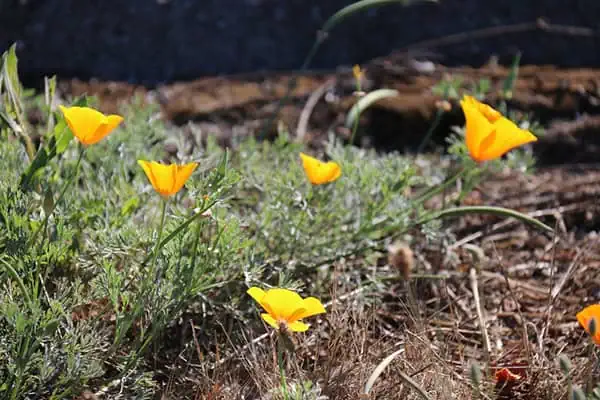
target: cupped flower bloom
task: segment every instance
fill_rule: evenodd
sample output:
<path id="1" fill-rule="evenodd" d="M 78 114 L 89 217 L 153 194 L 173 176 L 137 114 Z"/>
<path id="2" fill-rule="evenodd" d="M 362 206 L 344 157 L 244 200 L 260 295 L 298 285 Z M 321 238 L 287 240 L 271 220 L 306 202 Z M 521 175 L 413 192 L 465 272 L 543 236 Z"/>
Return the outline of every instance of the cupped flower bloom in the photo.
<path id="1" fill-rule="evenodd" d="M 520 128 L 514 123 L 505 117 L 499 112 L 488 105 L 482 103 L 470 96 L 464 96 L 460 103 L 462 107 L 466 121 L 466 144 L 472 158 L 477 162 L 482 162 L 498 158 L 513 149 L 522 145 L 533 142 L 538 140 L 531 132 Z"/>
<path id="2" fill-rule="evenodd" d="M 335 162 L 331 161 L 327 162 L 323 162 L 315 158 L 301 152 L 300 155 L 303 165 L 304 170 L 310 182 L 314 185 L 319 185 L 332 182 L 338 179 L 341 175 L 341 167 Z"/>
<path id="3" fill-rule="evenodd" d="M 590 334 L 594 343 L 600 346 L 600 304 L 595 304 L 589 306 L 585 308 L 576 315 L 578 321 L 588 334 Z M 593 325 L 594 332 L 591 331 L 591 326 Z M 594 323 L 591 323 L 593 319 Z"/>
<path id="4" fill-rule="evenodd" d="M 177 193 L 182 188 L 193 172 L 197 168 L 198 164 L 194 162 L 182 165 L 173 164 L 169 165 L 165 165 L 154 161 L 150 161 L 138 160 L 138 163 L 143 169 L 150 182 L 156 191 L 163 197 L 168 197 Z"/>
<path id="5" fill-rule="evenodd" d="M 64 116 L 67 124 L 75 137 L 84 145 L 91 145 L 100 141 L 110 133 L 123 121 L 123 117 L 116 115 L 105 115 L 94 109 L 87 107 L 65 107 L 61 105 L 59 107 Z"/>
<path id="6" fill-rule="evenodd" d="M 310 326 L 299 320 L 315 315 L 325 313 L 325 308 L 319 300 L 313 297 L 303 298 L 295 292 L 287 289 L 279 288 L 273 288 L 265 291 L 257 287 L 252 287 L 246 292 L 267 312 L 260 315 L 265 322 L 274 328 L 296 332 L 305 332 Z"/>
<path id="7" fill-rule="evenodd" d="M 502 368 L 498 370 L 497 370 L 495 374 L 496 382 L 502 384 L 512 383 L 517 381 L 521 379 L 521 376 L 512 372 L 510 369 L 506 368 Z"/>

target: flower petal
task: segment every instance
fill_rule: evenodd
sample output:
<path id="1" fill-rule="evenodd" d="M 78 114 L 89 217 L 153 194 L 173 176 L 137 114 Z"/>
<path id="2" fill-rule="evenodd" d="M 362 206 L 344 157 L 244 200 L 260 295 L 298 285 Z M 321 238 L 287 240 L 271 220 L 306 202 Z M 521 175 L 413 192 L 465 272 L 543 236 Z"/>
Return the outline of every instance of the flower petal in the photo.
<path id="1" fill-rule="evenodd" d="M 74 135 L 79 141 L 85 145 L 93 144 L 94 134 L 105 121 L 106 116 L 98 111 L 87 107 L 65 107 L 60 104 L 59 108 L 63 114 L 67 123 L 67 124 Z"/>
<path id="2" fill-rule="evenodd" d="M 279 288 L 274 288 L 269 290 L 268 290 L 262 300 L 269 308 L 272 312 L 269 312 L 274 319 L 279 320 L 284 320 L 289 321 L 290 316 L 292 316 L 296 310 L 302 308 L 303 304 L 302 298 L 295 292 L 287 289 Z"/>
<path id="3" fill-rule="evenodd" d="M 309 297 L 303 300 L 303 313 L 297 315 L 296 320 L 299 320 L 308 317 L 320 314 L 327 312 L 324 307 L 320 301 L 316 298 L 312 297 Z"/>
<path id="4" fill-rule="evenodd" d="M 502 114 L 490 106 L 484 103 L 480 102 L 472 96 L 465 96 L 466 100 L 480 112 L 490 123 L 494 123 L 496 121 L 500 118 L 502 118 Z"/>
<path id="5" fill-rule="evenodd" d="M 521 129 L 511 121 L 504 117 L 499 112 L 488 105 L 480 102 L 470 96 L 465 96 L 461 102 L 466 121 L 466 130 L 465 137 L 467 147 L 471 156 L 475 161 L 480 162 L 494 159 L 500 157 L 509 151 L 517 147 L 538 140 L 530 131 Z"/>
<path id="6" fill-rule="evenodd" d="M 329 183 L 334 181 L 338 179 L 341 175 L 341 167 L 336 163 L 332 161 L 330 161 L 325 164 L 324 168 L 324 173 L 327 172 L 324 176 L 325 183 Z"/>
<path id="7" fill-rule="evenodd" d="M 467 96 L 460 102 L 464 113 L 466 122 L 465 137 L 466 145 L 471 156 L 475 161 L 479 162 L 484 161 L 480 156 L 480 146 L 482 142 L 493 130 L 492 126 L 486 117 L 482 114 L 472 98 Z"/>
<path id="8" fill-rule="evenodd" d="M 168 165 L 164 165 L 153 161 L 149 162 L 141 160 L 137 162 L 142 166 L 152 185 L 157 192 L 163 196 L 167 197 L 177 193 L 197 166 L 197 163 L 190 163 L 183 166 L 179 166 L 175 164 Z"/>
<path id="9" fill-rule="evenodd" d="M 247 290 L 247 294 L 251 296 L 256 302 L 262 305 L 262 300 L 266 294 L 266 293 L 263 289 L 256 287 L 252 287 Z"/>
<path id="10" fill-rule="evenodd" d="M 252 287 L 247 290 L 247 293 L 268 313 L 272 313 L 271 309 L 269 308 L 268 304 L 265 304 L 263 300 L 266 293 L 261 289 L 257 287 Z"/>
<path id="11" fill-rule="evenodd" d="M 169 196 L 172 194 L 171 191 L 173 178 L 172 178 L 175 167 L 174 165 L 164 165 L 154 161 L 150 161 L 149 166 L 153 178 L 151 181 L 154 188 L 158 193 L 164 196 Z"/>
<path id="12" fill-rule="evenodd" d="M 270 314 L 266 313 L 262 313 L 261 316 L 266 323 L 272 327 L 276 329 L 279 329 L 279 325 L 278 323 Z"/>
<path id="13" fill-rule="evenodd" d="M 141 166 L 145 173 L 152 186 L 156 188 L 157 184 L 156 179 L 153 173 L 152 162 L 147 161 L 143 160 L 138 160 L 138 164 Z"/>
<path id="14" fill-rule="evenodd" d="M 497 382 L 502 383 L 506 383 L 513 382 L 517 381 L 521 379 L 520 375 L 514 373 L 507 368 L 500 368 L 502 369 L 496 371 L 495 376 Z"/>
<path id="15" fill-rule="evenodd" d="M 309 329 L 309 325 L 299 321 L 294 321 L 296 322 L 290 323 L 288 324 L 288 328 L 290 331 L 297 332 L 304 332 Z"/>
<path id="16" fill-rule="evenodd" d="M 576 315 L 577 320 L 582 326 L 588 334 L 590 333 L 589 328 L 591 319 L 595 319 L 596 323 L 596 330 L 595 335 L 591 338 L 596 344 L 600 345 L 600 304 L 595 304 L 589 306 L 585 308 Z"/>
<path id="17" fill-rule="evenodd" d="M 110 133 L 123 121 L 123 117 L 116 115 L 110 115 L 105 117 L 105 121 L 97 128 L 93 135 L 90 136 L 89 140 L 89 144 L 94 144 L 98 142 L 105 137 Z"/>
<path id="18" fill-rule="evenodd" d="M 291 323 L 296 321 L 300 319 L 302 315 L 306 312 L 306 309 L 304 308 L 298 308 L 289 316 L 288 317 L 286 322 Z"/>
<path id="19" fill-rule="evenodd" d="M 484 160 L 490 160 L 500 157 L 512 149 L 531 142 L 537 141 L 537 138 L 529 131 L 521 129 L 511 121 L 503 117 L 492 124 L 494 131 L 494 137 L 493 141 L 482 143 L 480 147 L 480 158 Z"/>
<path id="20" fill-rule="evenodd" d="M 197 167 L 199 163 L 193 162 L 181 166 L 177 166 L 177 169 L 175 175 L 175 180 L 172 189 L 172 193 L 177 193 L 184 185 L 194 171 Z"/>
<path id="21" fill-rule="evenodd" d="M 325 163 L 304 153 L 300 153 L 301 158 L 305 172 L 310 182 L 314 185 L 318 185 L 332 182 L 338 179 L 341 175 L 341 170 L 340 165 L 332 161 Z"/>

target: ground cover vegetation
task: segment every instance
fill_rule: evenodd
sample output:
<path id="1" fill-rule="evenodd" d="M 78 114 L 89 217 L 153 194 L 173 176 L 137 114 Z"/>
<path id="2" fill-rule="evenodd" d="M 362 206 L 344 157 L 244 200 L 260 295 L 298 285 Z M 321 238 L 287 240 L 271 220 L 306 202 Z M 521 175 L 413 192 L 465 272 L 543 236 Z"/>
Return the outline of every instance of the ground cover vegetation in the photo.
<path id="1" fill-rule="evenodd" d="M 542 345 L 526 364 L 499 362 L 500 350 L 491 339 L 477 284 L 488 256 L 478 245 L 461 245 L 463 270 L 445 271 L 416 255 L 414 249 L 435 248 L 446 257 L 457 257 L 449 249 L 457 242 L 448 223 L 477 213 L 515 220 L 547 237 L 556 238 L 556 230 L 547 223 L 511 209 L 484 205 L 468 206 L 462 201 L 491 174 L 510 168 L 527 172 L 534 164 L 527 145 L 536 140 L 537 126 L 525 116 L 511 113 L 504 100 L 495 109 L 481 101 L 486 89 L 439 86 L 445 101 L 461 108 L 467 122 L 450 136 L 446 157 L 380 153 L 346 143 L 332 135 L 319 152 L 307 148 L 282 125 L 274 142 L 240 138 L 230 150 L 219 147 L 209 135 L 183 136 L 180 128 L 162 121 L 156 108 L 135 101 L 118 115 L 105 115 L 96 110 L 93 98 L 60 99 L 56 94 L 56 79 L 47 79 L 44 93 L 38 95 L 22 88 L 19 80 L 14 47 L 3 55 L 0 79 L 0 317 L 0 397 L 8 399 L 135 398 L 271 398 L 275 399 L 416 398 L 547 398 L 600 399 L 598 349 L 600 342 L 600 306 L 581 302 L 577 315 L 580 352 L 564 353 Z M 438 294 L 452 279 L 471 285 L 473 297 L 457 303 L 472 310 L 474 331 L 457 330 L 472 339 L 470 349 L 454 347 L 430 321 L 449 306 Z M 355 132 L 360 112 L 391 92 L 361 93 L 359 67 L 354 68 L 358 99 L 346 122 Z M 340 13 L 339 18 L 377 2 L 366 1 Z M 164 142 L 174 143 L 178 150 L 175 156 L 164 153 Z M 505 82 L 505 99 L 510 98 L 512 76 Z M 522 342 L 534 341 L 533 335 L 524 328 Z"/>

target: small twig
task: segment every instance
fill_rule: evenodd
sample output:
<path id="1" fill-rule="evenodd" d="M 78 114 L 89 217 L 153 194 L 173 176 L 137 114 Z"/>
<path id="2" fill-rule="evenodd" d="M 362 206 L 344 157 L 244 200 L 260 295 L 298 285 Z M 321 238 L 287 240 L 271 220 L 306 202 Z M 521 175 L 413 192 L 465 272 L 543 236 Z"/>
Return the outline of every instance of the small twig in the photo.
<path id="1" fill-rule="evenodd" d="M 477 269 L 474 267 L 470 268 L 469 276 L 471 285 L 471 289 L 473 293 L 474 301 L 478 318 L 483 342 L 484 350 L 487 365 L 488 369 L 490 367 L 491 357 L 490 352 L 491 346 L 489 336 L 487 330 L 480 299 L 479 294 L 478 282 Z"/>
<path id="2" fill-rule="evenodd" d="M 363 394 L 368 395 L 376 381 L 383 371 L 396 357 L 404 352 L 404 348 L 402 348 L 386 357 L 374 370 L 366 383 L 365 388 Z M 400 377 L 403 382 L 408 386 L 415 390 L 423 399 L 427 400 L 431 400 L 431 399 L 422 387 L 415 382 L 412 378 L 399 369 L 394 370 Z"/>
<path id="3" fill-rule="evenodd" d="M 470 245 L 465 245 L 464 248 L 470 252 L 473 258 L 473 265 L 469 271 L 469 277 L 476 310 L 483 342 L 484 352 L 485 357 L 488 369 L 490 367 L 491 357 L 490 352 L 491 346 L 489 336 L 487 330 L 479 293 L 478 282 L 478 274 L 485 259 L 485 255 L 482 249 L 476 246 Z"/>
<path id="4" fill-rule="evenodd" d="M 311 93 L 300 115 L 296 131 L 296 140 L 302 143 L 307 132 L 308 124 L 311 114 L 321 98 L 325 95 L 326 92 L 335 86 L 336 80 L 337 79 L 333 78 L 328 80 Z"/>
<path id="5" fill-rule="evenodd" d="M 202 353 L 201 350 L 199 343 L 197 339 L 194 322 L 193 321 L 191 318 L 189 321 L 192 331 L 192 335 L 196 350 L 199 362 L 200 360 L 200 363 L 203 359 Z"/>

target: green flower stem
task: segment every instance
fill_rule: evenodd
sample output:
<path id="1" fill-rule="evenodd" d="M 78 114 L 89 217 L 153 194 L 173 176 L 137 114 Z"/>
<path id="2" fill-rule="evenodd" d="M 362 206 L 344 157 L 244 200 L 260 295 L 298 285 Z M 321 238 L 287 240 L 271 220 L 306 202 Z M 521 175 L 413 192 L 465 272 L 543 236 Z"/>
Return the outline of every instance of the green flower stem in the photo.
<path id="1" fill-rule="evenodd" d="M 160 224 L 157 233 L 157 240 L 153 250 L 149 255 L 152 259 L 151 267 L 148 271 L 148 275 L 154 279 L 144 279 L 142 286 L 142 293 L 146 293 L 146 292 L 152 284 L 157 285 L 155 290 L 159 290 L 157 282 L 160 271 L 156 269 L 156 264 L 159 252 L 162 247 L 160 244 L 166 218 L 166 212 L 169 198 L 161 197 L 161 209 Z M 151 342 L 153 337 L 153 333 L 157 328 L 153 326 L 149 334 L 146 336 L 145 330 L 142 330 L 137 339 L 136 344 L 139 343 L 136 347 L 129 359 L 123 371 L 128 371 L 131 367 L 139 358 L 146 348 Z M 138 308 L 133 313 L 134 317 L 129 325 L 130 326 L 138 315 L 143 312 L 146 308 L 144 305 L 141 309 L 142 311 Z M 154 304 L 146 304 L 146 306 L 154 307 Z M 116 337 L 113 346 L 114 348 L 117 341 Z"/>
<path id="2" fill-rule="evenodd" d="M 203 225 L 201 220 L 199 220 L 197 224 L 194 241 L 192 253 L 192 258 L 190 264 L 192 269 L 193 269 L 196 262 L 197 256 L 197 252 Z"/>
<path id="3" fill-rule="evenodd" d="M 418 197 L 412 201 L 414 205 L 415 204 L 419 205 L 430 199 L 436 195 L 444 191 L 455 182 L 466 174 L 469 171 L 463 167 L 454 175 L 439 185 L 435 186 L 432 188 L 428 189 Z"/>
<path id="4" fill-rule="evenodd" d="M 161 241 L 157 241 L 157 246 L 156 251 L 160 250 L 163 247 L 169 242 L 177 236 L 180 232 L 186 228 L 204 213 L 215 205 L 218 201 L 213 201 L 196 213 L 194 214 L 182 223 L 173 231 L 168 235 Z M 143 260 L 142 264 L 145 264 L 149 261 L 153 254 L 151 253 Z"/>
<path id="5" fill-rule="evenodd" d="M 34 244 L 41 230 L 45 228 L 50 217 L 53 213 L 57 205 L 59 204 L 66 193 L 67 189 L 77 178 L 79 174 L 80 165 L 84 155 L 86 148 L 82 146 L 80 150 L 79 156 L 77 160 L 75 173 L 65 182 L 56 201 L 54 202 L 50 211 L 46 214 L 44 219 L 41 225 L 39 225 L 29 242 L 28 247 Z"/>
<path id="6" fill-rule="evenodd" d="M 538 220 L 522 213 L 509 209 L 501 207 L 487 206 L 463 206 L 461 207 L 451 208 L 437 212 L 432 215 L 417 221 L 417 225 L 423 224 L 435 219 L 460 216 L 468 214 L 488 214 L 497 215 L 503 217 L 512 217 L 540 229 L 551 233 L 555 231 L 552 228 Z"/>
<path id="7" fill-rule="evenodd" d="M 277 358 L 281 381 L 281 388 L 283 392 L 284 400 L 288 400 L 288 396 L 287 383 L 286 379 L 284 362 L 283 358 L 284 348 L 282 342 L 282 338 L 278 337 L 277 344 Z"/>
<path id="8" fill-rule="evenodd" d="M 159 251 L 162 246 L 160 246 L 164 225 L 166 217 L 166 212 L 168 200 L 167 198 L 162 198 L 160 224 L 159 226 L 157 239 L 155 247 L 152 253 L 153 257 L 151 271 L 155 271 L 154 270 L 158 256 Z"/>

